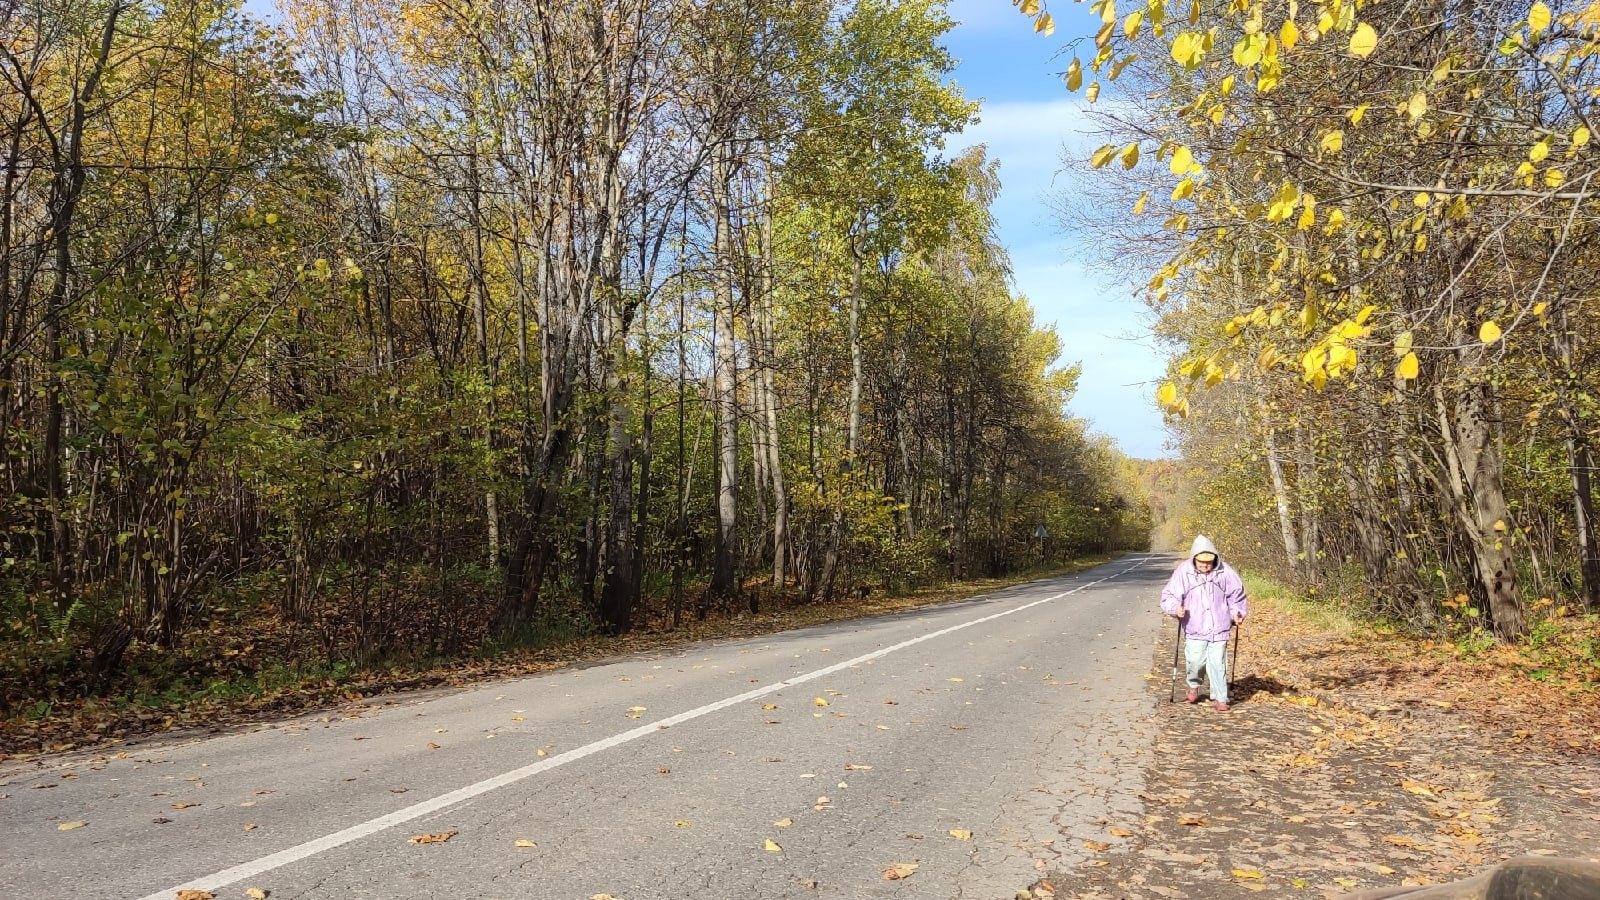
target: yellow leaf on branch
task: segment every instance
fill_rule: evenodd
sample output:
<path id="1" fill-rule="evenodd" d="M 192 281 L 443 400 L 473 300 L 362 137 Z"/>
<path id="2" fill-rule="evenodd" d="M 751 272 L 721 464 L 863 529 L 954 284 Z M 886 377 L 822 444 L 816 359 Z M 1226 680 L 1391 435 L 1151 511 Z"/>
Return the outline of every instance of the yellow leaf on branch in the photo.
<path id="1" fill-rule="evenodd" d="M 1542 2 L 1535 2 L 1530 10 L 1528 21 L 1530 32 L 1535 36 L 1542 34 L 1549 27 L 1551 20 L 1551 12 L 1548 6 Z"/>
<path id="2" fill-rule="evenodd" d="M 1180 145 L 1175 149 L 1169 162 L 1169 170 L 1176 175 L 1187 175 L 1194 166 L 1191 151 L 1185 146 Z"/>
<path id="3" fill-rule="evenodd" d="M 1501 327 L 1493 320 L 1484 322 L 1480 327 L 1479 336 L 1480 341 L 1486 344 L 1493 343 L 1501 338 L 1503 333 Z"/>
<path id="4" fill-rule="evenodd" d="M 1350 39 L 1349 46 L 1349 52 L 1357 57 L 1364 58 L 1371 55 L 1375 50 L 1377 43 L 1377 35 L 1373 28 L 1365 23 L 1360 23 L 1355 29 Z"/>

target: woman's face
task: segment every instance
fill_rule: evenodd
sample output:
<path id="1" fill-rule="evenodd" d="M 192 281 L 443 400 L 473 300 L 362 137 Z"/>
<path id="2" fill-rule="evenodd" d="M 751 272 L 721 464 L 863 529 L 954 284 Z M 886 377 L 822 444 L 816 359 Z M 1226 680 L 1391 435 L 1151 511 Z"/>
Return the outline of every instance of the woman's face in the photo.
<path id="1" fill-rule="evenodd" d="M 1197 572 L 1204 574 L 1211 572 L 1215 566 L 1215 558 L 1207 559 L 1195 558 L 1194 563 Z"/>

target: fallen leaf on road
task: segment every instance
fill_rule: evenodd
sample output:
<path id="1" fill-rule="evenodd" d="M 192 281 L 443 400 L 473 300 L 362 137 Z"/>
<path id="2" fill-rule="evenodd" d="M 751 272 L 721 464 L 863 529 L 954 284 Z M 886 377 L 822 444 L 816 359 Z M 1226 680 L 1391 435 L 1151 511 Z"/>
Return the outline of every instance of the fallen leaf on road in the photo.
<path id="1" fill-rule="evenodd" d="M 514 842 L 514 846 L 521 848 L 532 848 L 538 846 L 536 842 L 526 839 L 519 839 Z"/>
<path id="2" fill-rule="evenodd" d="M 179 810 L 189 808 L 198 805 L 198 804 L 186 802 L 178 802 L 171 805 L 173 809 L 177 809 Z"/>
<path id="3" fill-rule="evenodd" d="M 897 863 L 885 869 L 883 875 L 886 880 L 901 880 L 909 877 L 918 869 L 918 864 L 914 863 Z"/>
<path id="4" fill-rule="evenodd" d="M 874 767 L 870 765 L 854 764 L 846 764 L 844 768 L 851 771 L 862 770 L 870 770 Z"/>
<path id="5" fill-rule="evenodd" d="M 829 701 L 822 697 L 819 696 L 814 698 L 814 705 L 818 707 L 825 707 L 829 705 Z"/>
<path id="6" fill-rule="evenodd" d="M 764 704 L 761 708 L 764 710 L 775 710 L 781 708 L 776 704 Z"/>
<path id="7" fill-rule="evenodd" d="M 1342 886 L 1351 888 L 1356 887 L 1358 883 L 1355 879 L 1345 878 L 1335 878 L 1334 881 Z"/>
<path id="8" fill-rule="evenodd" d="M 1403 780 L 1400 785 L 1406 792 L 1422 796 L 1436 797 L 1434 790 L 1428 785 L 1419 782 L 1408 780 Z"/>
<path id="9" fill-rule="evenodd" d="M 1209 824 L 1208 819 L 1204 817 L 1188 816 L 1180 816 L 1177 820 L 1179 824 L 1187 826 L 1204 826 Z"/>
<path id="10" fill-rule="evenodd" d="M 248 831 L 252 831 L 257 829 L 259 827 L 253 823 L 248 823 L 243 826 L 243 830 Z"/>
<path id="11" fill-rule="evenodd" d="M 430 741 L 427 745 L 428 749 L 440 749 L 440 745 Z M 541 750 L 541 755 L 543 755 L 542 752 Z"/>
<path id="12" fill-rule="evenodd" d="M 973 831 L 961 829 L 951 829 L 948 834 L 958 840 L 965 841 L 969 841 L 972 837 Z"/>
<path id="13" fill-rule="evenodd" d="M 781 846 L 770 839 L 765 840 L 764 848 L 767 852 L 778 853 L 783 852 Z"/>
<path id="14" fill-rule="evenodd" d="M 774 823 L 776 827 L 787 827 L 792 826 L 793 822 L 792 818 L 787 818 L 787 817 Z"/>
<path id="15" fill-rule="evenodd" d="M 687 821 L 683 820 L 678 820 L 674 822 L 674 826 L 683 828 L 692 827 L 691 823 Z"/>
<path id="16" fill-rule="evenodd" d="M 58 825 L 58 831 L 65 831 L 84 827 L 87 823 L 83 821 L 72 821 Z"/>
<path id="17" fill-rule="evenodd" d="M 246 801 L 239 804 L 242 807 L 252 807 L 256 805 L 256 801 Z"/>
<path id="18" fill-rule="evenodd" d="M 176 896 L 176 900 L 215 900 L 215 896 L 210 892 L 190 889 L 178 890 Z"/>
<path id="19" fill-rule="evenodd" d="M 958 683 L 964 682 L 964 679 L 959 677 L 952 677 L 947 680 L 951 682 Z"/>
<path id="20" fill-rule="evenodd" d="M 647 708 L 642 706 L 629 707 L 629 712 L 642 712 L 647 710 Z"/>
<path id="21" fill-rule="evenodd" d="M 252 887 L 246 890 L 246 896 L 252 900 L 266 900 L 270 892 L 264 889 Z"/>
<path id="22" fill-rule="evenodd" d="M 1124 838 L 1133 836 L 1132 832 L 1122 828 L 1113 828 L 1109 830 L 1113 836 Z"/>
<path id="23" fill-rule="evenodd" d="M 1106 851 L 1110 848 L 1110 844 L 1105 842 L 1086 840 L 1082 844 L 1089 849 L 1098 852 Z"/>
<path id="24" fill-rule="evenodd" d="M 1262 872 L 1256 870 L 1233 868 L 1230 873 L 1235 877 L 1245 879 L 1263 879 L 1264 876 Z"/>
<path id="25" fill-rule="evenodd" d="M 459 832 L 453 830 L 434 834 L 422 834 L 413 836 L 409 839 L 409 843 L 420 844 L 441 843 L 446 842 Z"/>

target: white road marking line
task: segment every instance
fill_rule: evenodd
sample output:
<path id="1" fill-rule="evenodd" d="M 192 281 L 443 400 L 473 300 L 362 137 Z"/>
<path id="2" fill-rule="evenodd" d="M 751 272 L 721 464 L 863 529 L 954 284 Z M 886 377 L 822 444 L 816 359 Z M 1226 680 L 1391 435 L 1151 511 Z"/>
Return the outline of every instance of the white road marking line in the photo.
<path id="1" fill-rule="evenodd" d="M 181 890 L 215 891 L 229 885 L 302 860 L 503 787 L 564 764 L 578 760 L 719 710 L 827 676 L 928 641 L 1048 603 L 1135 571 L 1153 557 L 1147 557 L 1130 567 L 1067 591 L 896 643 L 836 664 L 688 710 L 478 782 L 287 849 L 150 894 L 139 900 L 169 900 Z"/>

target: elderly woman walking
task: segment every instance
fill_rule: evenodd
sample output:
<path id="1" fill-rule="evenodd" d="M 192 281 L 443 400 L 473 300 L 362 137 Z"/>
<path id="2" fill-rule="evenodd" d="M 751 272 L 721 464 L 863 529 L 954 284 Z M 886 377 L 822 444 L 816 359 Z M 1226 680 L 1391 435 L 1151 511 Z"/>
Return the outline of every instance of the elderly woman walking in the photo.
<path id="1" fill-rule="evenodd" d="M 1243 621 L 1247 612 L 1247 599 L 1244 586 L 1237 572 L 1222 561 L 1213 543 L 1203 534 L 1194 539 L 1187 559 L 1177 567 L 1162 592 L 1161 605 L 1163 613 L 1178 619 L 1185 636 L 1187 703 L 1197 703 L 1200 696 L 1200 671 L 1205 668 L 1215 708 L 1221 712 L 1229 709 L 1227 662 L 1225 650 L 1233 626 Z"/>

